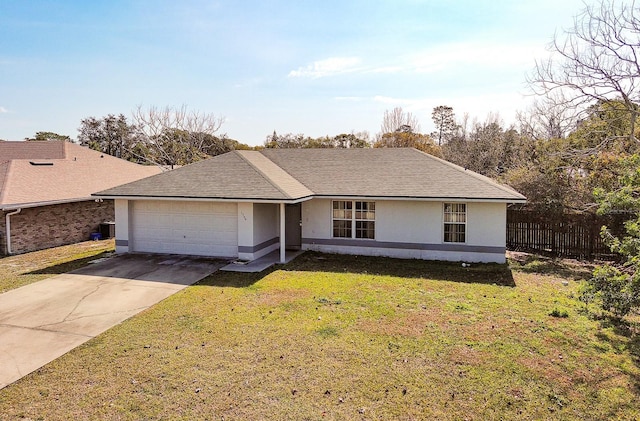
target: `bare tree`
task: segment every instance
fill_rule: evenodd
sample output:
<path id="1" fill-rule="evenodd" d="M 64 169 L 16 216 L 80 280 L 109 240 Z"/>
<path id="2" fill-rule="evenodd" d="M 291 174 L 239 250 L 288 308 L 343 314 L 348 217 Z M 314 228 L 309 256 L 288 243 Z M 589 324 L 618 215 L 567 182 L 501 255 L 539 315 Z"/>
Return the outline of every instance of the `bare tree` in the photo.
<path id="1" fill-rule="evenodd" d="M 184 165 L 202 159 L 212 147 L 212 143 L 221 141 L 216 135 L 224 122 L 224 118 L 211 114 L 188 111 L 187 106 L 184 105 L 178 108 L 167 107 L 163 108 L 151 107 L 145 110 L 140 105 L 133 113 L 133 121 L 143 134 L 142 139 L 146 146 L 152 153 L 147 155 L 147 160 L 155 160 L 154 164 L 171 166 L 178 165 Z M 225 140 L 227 136 L 223 135 L 221 139 Z"/>
<path id="2" fill-rule="evenodd" d="M 564 98 L 563 105 L 581 112 L 587 112 L 590 106 L 615 101 L 622 107 L 618 111 L 628 119 L 629 131 L 623 136 L 637 143 L 635 133 L 638 110 L 640 75 L 640 65 L 638 61 L 640 52 L 640 11 L 633 1 L 629 2 L 610 0 L 600 0 L 597 4 L 588 6 L 574 18 L 573 27 L 556 35 L 550 46 L 552 57 L 546 61 L 538 61 L 533 72 L 528 81 L 535 94 L 546 95 L 559 91 L 558 97 Z M 610 136 L 605 142 L 612 140 L 622 136 Z"/>
<path id="3" fill-rule="evenodd" d="M 525 111 L 517 111 L 516 116 L 519 126 L 520 132 L 529 136 L 537 140 L 546 140 L 564 138 L 573 130 L 575 129 L 578 123 L 578 114 L 575 107 L 567 107 L 567 100 L 563 94 L 559 91 L 549 93 L 548 95 L 534 100 L 529 108 Z"/>
<path id="4" fill-rule="evenodd" d="M 420 126 L 418 120 L 412 113 L 403 111 L 402 107 L 397 107 L 390 111 L 386 110 L 384 114 L 383 121 L 381 125 L 381 131 L 379 136 L 383 135 L 387 133 L 391 133 L 403 131 L 407 131 L 407 128 L 402 126 L 408 126 L 412 132 L 419 133 L 420 131 Z"/>

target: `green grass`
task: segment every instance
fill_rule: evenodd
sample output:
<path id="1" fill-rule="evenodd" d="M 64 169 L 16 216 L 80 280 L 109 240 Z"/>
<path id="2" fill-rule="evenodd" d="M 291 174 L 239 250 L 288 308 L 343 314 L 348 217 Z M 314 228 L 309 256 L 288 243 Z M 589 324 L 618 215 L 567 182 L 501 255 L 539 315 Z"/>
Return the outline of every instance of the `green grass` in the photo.
<path id="1" fill-rule="evenodd" d="M 90 241 L 23 254 L 0 258 L 0 293 L 51 277 L 56 274 L 65 273 L 84 266 L 90 261 L 114 251 L 114 239 L 98 241 Z"/>
<path id="2" fill-rule="evenodd" d="M 557 269 L 515 261 L 510 265 L 474 265 L 465 269 L 456 264 L 327 255 L 307 253 L 288 265 L 265 274 L 216 273 L 103 334 L 39 370 L 0 391 L 0 413 L 6 419 L 304 419 L 439 419 L 443 420 L 542 419 L 587 420 L 640 418 L 640 345 L 634 324 L 595 318 L 577 298 L 583 266 L 556 260 Z M 566 312 L 568 317 L 552 317 L 553 310 Z"/>

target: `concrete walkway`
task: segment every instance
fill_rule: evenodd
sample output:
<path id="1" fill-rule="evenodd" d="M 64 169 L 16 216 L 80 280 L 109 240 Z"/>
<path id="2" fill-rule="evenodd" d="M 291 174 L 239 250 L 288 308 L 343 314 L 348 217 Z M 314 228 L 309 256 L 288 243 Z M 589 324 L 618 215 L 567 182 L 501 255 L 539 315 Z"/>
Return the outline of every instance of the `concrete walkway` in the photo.
<path id="1" fill-rule="evenodd" d="M 165 255 L 132 255 L 116 256 L 69 273 L 55 276 L 51 278 L 0 294 L 0 389 L 28 374 L 119 323 L 216 271 L 227 262 L 200 258 Z"/>
<path id="2" fill-rule="evenodd" d="M 221 271 L 249 273 L 256 273 L 261 272 L 277 264 L 281 264 L 280 259 L 280 253 L 278 249 L 264 256 L 249 262 L 233 262 L 220 268 Z M 291 251 L 287 250 L 285 253 L 285 264 L 288 263 L 304 252 L 305 251 Z"/>

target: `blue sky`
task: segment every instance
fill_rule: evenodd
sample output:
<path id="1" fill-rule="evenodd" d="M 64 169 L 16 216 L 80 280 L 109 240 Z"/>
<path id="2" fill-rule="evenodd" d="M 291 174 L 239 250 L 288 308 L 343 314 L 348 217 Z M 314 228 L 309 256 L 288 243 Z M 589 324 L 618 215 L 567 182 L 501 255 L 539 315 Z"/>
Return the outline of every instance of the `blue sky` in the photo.
<path id="1" fill-rule="evenodd" d="M 584 6 L 581 0 L 485 0 L 277 1 L 272 0 L 170 1 L 42 1 L 0 0 L 0 139 L 19 140 L 44 130 L 76 137 L 81 118 L 123 113 L 128 117 L 137 106 L 188 106 L 189 110 L 212 113 L 226 118 L 221 132 L 250 145 L 261 144 L 269 133 L 302 133 L 313 137 L 358 131 L 377 133 L 385 110 L 399 106 L 419 117 L 423 132 L 432 131 L 431 110 L 438 105 L 451 105 L 459 118 L 465 113 L 484 121 L 488 113 L 499 113 L 506 124 L 513 123 L 515 112 L 527 107 L 525 77 L 537 59 L 546 57 L 545 47 L 556 31 L 570 26 L 573 18 Z"/>

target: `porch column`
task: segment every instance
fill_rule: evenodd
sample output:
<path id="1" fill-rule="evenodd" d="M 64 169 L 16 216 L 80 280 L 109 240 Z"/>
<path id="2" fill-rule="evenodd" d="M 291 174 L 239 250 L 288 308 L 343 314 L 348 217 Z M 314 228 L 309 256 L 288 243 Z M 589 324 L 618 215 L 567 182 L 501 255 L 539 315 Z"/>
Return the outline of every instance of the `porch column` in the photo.
<path id="1" fill-rule="evenodd" d="M 281 203 L 280 206 L 280 263 L 285 263 L 285 254 L 286 250 L 285 239 L 285 203 Z"/>

